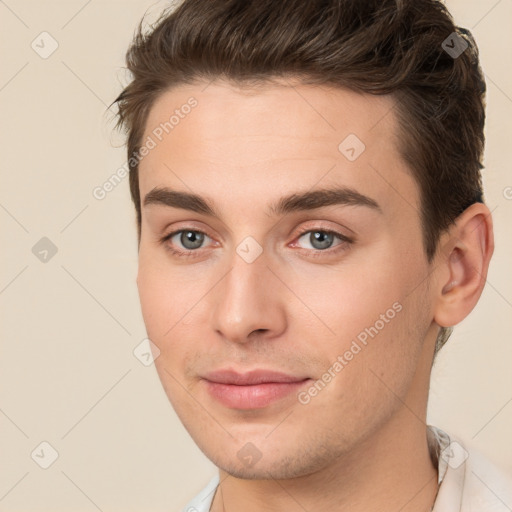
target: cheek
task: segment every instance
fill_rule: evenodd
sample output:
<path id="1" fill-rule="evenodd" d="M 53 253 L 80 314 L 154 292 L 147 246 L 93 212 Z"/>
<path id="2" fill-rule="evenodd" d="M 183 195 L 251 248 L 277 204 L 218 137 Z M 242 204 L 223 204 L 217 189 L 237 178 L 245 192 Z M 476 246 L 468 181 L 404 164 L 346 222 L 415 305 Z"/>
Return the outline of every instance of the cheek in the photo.
<path id="1" fill-rule="evenodd" d="M 394 320 L 398 309 L 407 289 L 405 278 L 398 272 L 391 269 L 389 263 L 385 265 L 375 264 L 374 260 L 366 261 L 354 261 L 335 267 L 309 265 L 298 268 L 287 280 L 292 286 L 295 293 L 317 317 L 319 328 L 333 339 L 337 341 L 336 350 L 342 349 L 342 345 L 356 337 L 367 328 L 373 327 L 376 322 L 379 331 L 383 330 L 381 315 L 385 315 L 386 329 L 390 320 Z"/>
<path id="2" fill-rule="evenodd" d="M 187 313 L 200 295 L 200 282 L 190 278 L 190 272 L 185 272 L 183 266 L 173 270 L 163 254 L 159 251 L 152 251 L 142 248 L 139 254 L 139 263 L 137 283 L 143 318 L 147 329 L 157 339 L 169 338 L 180 320 L 185 321 Z"/>
<path id="3" fill-rule="evenodd" d="M 148 337 L 156 344 L 160 351 L 160 355 L 155 361 L 156 368 L 165 387 L 179 392 L 171 375 L 180 378 L 187 367 L 201 349 L 199 340 L 206 340 L 208 326 L 205 320 L 208 308 L 207 292 L 213 285 L 207 269 L 191 269 L 188 265 L 172 266 L 164 253 L 141 248 L 137 282 L 142 314 Z"/>
<path id="4" fill-rule="evenodd" d="M 187 403 L 187 392 L 181 387 L 185 384 L 182 373 L 185 362 L 190 355 L 191 344 L 183 342 L 183 332 L 187 311 L 193 298 L 188 296 L 191 286 L 184 286 L 176 278 L 171 271 L 159 262 L 159 256 L 149 258 L 142 252 L 139 257 L 139 268 L 137 282 L 142 314 L 148 337 L 158 348 L 160 352 L 154 361 L 155 368 L 165 392 L 174 408 L 180 410 L 182 404 Z"/>
<path id="5" fill-rule="evenodd" d="M 294 273 L 293 289 L 299 297 L 303 297 L 309 308 L 323 323 L 316 321 L 318 333 L 322 340 L 315 348 L 329 364 L 328 369 L 342 356 L 343 370 L 338 375 L 345 375 L 336 379 L 340 386 L 359 389 L 364 381 L 368 387 L 383 386 L 376 381 L 375 373 L 391 385 L 403 391 L 405 384 L 412 376 L 425 331 L 429 324 L 425 290 L 418 284 L 426 273 L 419 257 L 406 262 L 398 251 L 392 251 L 390 247 L 384 246 L 381 251 L 376 251 L 366 257 L 355 258 L 342 267 L 332 268 L 311 265 Z"/>
<path id="6" fill-rule="evenodd" d="M 150 339 L 157 339 L 161 338 L 169 327 L 169 324 L 172 319 L 172 294 L 170 285 L 163 274 L 158 272 L 154 267 L 144 265 L 140 262 L 138 277 L 138 289 L 142 313 L 143 317 Z"/>

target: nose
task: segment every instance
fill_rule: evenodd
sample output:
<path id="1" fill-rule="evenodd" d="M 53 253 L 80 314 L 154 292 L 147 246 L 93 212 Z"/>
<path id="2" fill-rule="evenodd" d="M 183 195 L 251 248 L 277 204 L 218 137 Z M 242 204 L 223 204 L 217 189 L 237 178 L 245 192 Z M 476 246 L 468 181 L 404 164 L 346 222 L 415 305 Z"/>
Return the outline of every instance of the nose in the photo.
<path id="1" fill-rule="evenodd" d="M 211 299 L 213 303 L 211 321 L 212 329 L 225 340 L 236 343 L 246 343 L 256 338 L 273 338 L 284 332 L 287 326 L 285 306 L 285 295 L 284 288 L 269 268 L 267 259 L 264 253 L 250 264 L 237 254 L 233 255 L 231 269 L 216 287 Z"/>

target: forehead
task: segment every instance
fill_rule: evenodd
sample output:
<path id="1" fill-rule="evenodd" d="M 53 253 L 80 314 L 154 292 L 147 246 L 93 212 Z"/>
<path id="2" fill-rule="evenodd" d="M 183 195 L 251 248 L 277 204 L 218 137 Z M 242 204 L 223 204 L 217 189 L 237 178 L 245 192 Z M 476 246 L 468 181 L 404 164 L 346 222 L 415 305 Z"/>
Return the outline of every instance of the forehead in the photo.
<path id="1" fill-rule="evenodd" d="M 389 96 L 374 96 L 328 86 L 317 86 L 286 82 L 242 89 L 229 82 L 216 81 L 209 84 L 183 85 L 163 93 L 153 105 L 147 120 L 143 142 L 152 139 L 156 145 L 139 164 L 141 197 L 154 187 L 165 185 L 183 190 L 193 188 L 196 193 L 214 196 L 216 191 L 231 187 L 237 198 L 251 200 L 258 197 L 280 196 L 291 189 L 307 189 L 322 181 L 323 186 L 334 184 L 350 187 L 390 203 L 395 208 L 410 208 L 418 199 L 416 185 L 399 152 L 399 131 L 394 111 L 394 99 Z M 408 198 L 409 205 L 399 205 Z"/>
<path id="2" fill-rule="evenodd" d="M 200 140 L 212 140 L 216 135 L 236 137 L 252 134 L 256 136 L 282 136 L 315 139 L 336 139 L 349 130 L 372 144 L 386 134 L 390 140 L 397 131 L 393 108 L 396 102 L 390 95 L 374 96 L 325 85 L 312 85 L 283 81 L 242 88 L 230 82 L 218 80 L 211 83 L 178 86 L 161 94 L 152 106 L 145 127 L 145 136 L 149 135 L 161 125 L 170 122 L 172 132 L 186 134 L 188 126 Z M 192 109 L 187 106 L 192 103 L 197 103 Z"/>

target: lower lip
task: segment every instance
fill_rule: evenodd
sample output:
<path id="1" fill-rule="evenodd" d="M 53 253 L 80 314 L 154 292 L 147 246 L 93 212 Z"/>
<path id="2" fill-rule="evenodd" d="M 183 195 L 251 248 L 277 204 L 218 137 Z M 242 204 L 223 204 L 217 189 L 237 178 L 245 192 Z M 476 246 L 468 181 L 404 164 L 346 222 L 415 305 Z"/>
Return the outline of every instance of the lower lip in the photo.
<path id="1" fill-rule="evenodd" d="M 258 409 L 263 408 L 298 391 L 309 379 L 297 382 L 287 382 L 281 383 L 275 382 L 252 385 L 234 385 L 217 383 L 205 380 L 208 392 L 214 398 L 228 408 L 239 409 Z"/>

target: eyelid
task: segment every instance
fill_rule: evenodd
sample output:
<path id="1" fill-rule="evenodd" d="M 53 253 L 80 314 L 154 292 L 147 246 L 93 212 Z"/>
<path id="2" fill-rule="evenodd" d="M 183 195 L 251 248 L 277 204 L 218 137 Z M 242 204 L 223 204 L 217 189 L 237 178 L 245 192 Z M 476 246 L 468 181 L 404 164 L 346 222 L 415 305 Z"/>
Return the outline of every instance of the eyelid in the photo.
<path id="1" fill-rule="evenodd" d="M 295 229 L 300 230 L 304 227 L 308 227 L 313 230 L 321 230 L 340 232 L 341 235 L 345 233 L 348 238 L 354 237 L 354 240 L 357 236 L 357 232 L 350 228 L 349 226 L 352 222 L 343 223 L 343 219 L 329 220 L 320 213 L 317 219 L 310 213 L 309 215 L 305 214 L 304 217 L 300 216 L 295 225 L 299 226 Z M 316 217 L 317 213 L 314 214 Z"/>
<path id="2" fill-rule="evenodd" d="M 332 234 L 339 237 L 341 240 L 352 243 L 356 241 L 356 237 L 352 235 L 347 235 L 342 232 L 342 228 L 332 227 L 331 225 L 327 225 L 321 221 L 311 221 L 300 227 L 298 232 L 294 236 L 294 240 L 300 237 L 309 232 L 319 231 Z M 344 228 L 351 233 L 356 234 L 348 228 Z"/>
<path id="3" fill-rule="evenodd" d="M 167 232 L 170 225 L 168 225 L 162 230 L 165 234 L 158 238 L 161 241 L 170 238 L 178 233 L 185 231 L 191 231 L 203 234 L 207 236 L 213 240 L 215 237 L 210 233 L 209 229 L 205 227 L 200 222 L 201 226 L 195 225 L 195 221 L 186 221 L 182 223 L 173 223 L 171 230 Z"/>

